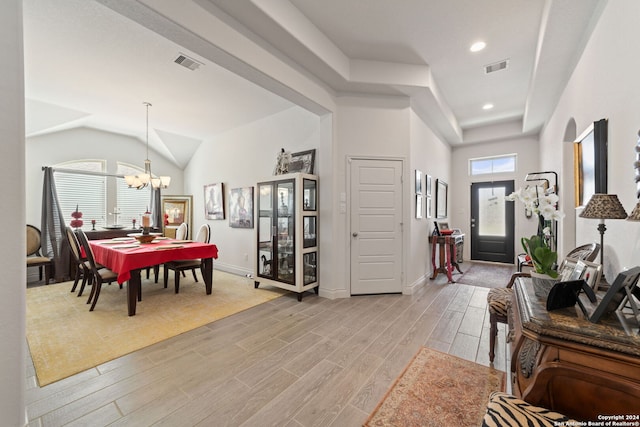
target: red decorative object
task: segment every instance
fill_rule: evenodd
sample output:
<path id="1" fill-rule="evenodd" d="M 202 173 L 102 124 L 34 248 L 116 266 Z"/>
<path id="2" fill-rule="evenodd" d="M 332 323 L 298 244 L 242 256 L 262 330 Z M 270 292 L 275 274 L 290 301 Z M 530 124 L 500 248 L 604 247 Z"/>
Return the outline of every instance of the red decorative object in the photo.
<path id="1" fill-rule="evenodd" d="M 165 213 L 164 216 L 164 224 L 165 226 L 169 225 L 169 219 L 168 221 L 169 215 Z"/>
<path id="2" fill-rule="evenodd" d="M 83 213 L 78 210 L 78 204 L 76 207 L 76 211 L 72 212 L 71 215 L 74 219 L 70 221 L 70 226 L 74 228 L 81 228 L 83 224 L 82 217 Z"/>
<path id="3" fill-rule="evenodd" d="M 444 230 L 440 230 L 440 233 L 443 235 L 451 235 L 453 232 L 454 231 L 450 229 L 446 229 Z"/>

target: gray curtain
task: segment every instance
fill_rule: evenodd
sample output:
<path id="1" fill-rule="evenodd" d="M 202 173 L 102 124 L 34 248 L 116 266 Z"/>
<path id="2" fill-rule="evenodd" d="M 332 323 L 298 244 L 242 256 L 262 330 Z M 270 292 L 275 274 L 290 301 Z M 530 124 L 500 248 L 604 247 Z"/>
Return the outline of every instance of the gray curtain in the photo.
<path id="1" fill-rule="evenodd" d="M 64 230 L 66 226 L 64 219 L 58 200 L 53 173 L 52 167 L 44 167 L 43 189 L 41 223 L 41 250 L 43 255 L 54 258 L 54 278 L 57 283 L 69 278 L 70 254 L 67 244 Z"/>
<path id="2" fill-rule="evenodd" d="M 151 198 L 150 203 L 151 207 L 150 210 L 152 218 L 152 228 L 158 230 L 162 230 L 163 226 L 163 215 L 161 203 L 161 192 L 160 188 L 154 189 L 153 187 L 151 190 Z"/>

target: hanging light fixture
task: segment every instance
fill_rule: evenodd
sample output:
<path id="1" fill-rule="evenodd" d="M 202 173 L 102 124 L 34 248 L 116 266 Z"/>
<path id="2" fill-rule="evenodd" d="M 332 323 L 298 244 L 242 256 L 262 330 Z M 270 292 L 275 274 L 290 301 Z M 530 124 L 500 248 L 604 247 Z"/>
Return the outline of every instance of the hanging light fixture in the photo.
<path id="1" fill-rule="evenodd" d="M 144 162 L 144 173 L 139 175 L 125 175 L 125 180 L 129 188 L 141 189 L 147 187 L 150 183 L 153 188 L 166 188 L 169 186 L 171 179 L 169 176 L 153 177 L 151 170 L 151 163 L 149 159 L 149 107 L 153 105 L 148 102 L 142 102 L 146 107 L 146 158 Z"/>

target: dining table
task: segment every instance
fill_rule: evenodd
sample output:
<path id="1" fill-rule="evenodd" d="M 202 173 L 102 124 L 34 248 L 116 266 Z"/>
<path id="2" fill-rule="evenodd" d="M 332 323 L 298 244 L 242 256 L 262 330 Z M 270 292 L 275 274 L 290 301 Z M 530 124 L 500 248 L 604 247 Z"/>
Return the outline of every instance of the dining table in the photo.
<path id="1" fill-rule="evenodd" d="M 214 244 L 185 240 L 179 240 L 164 238 L 159 238 L 150 243 L 139 243 L 134 239 L 119 238 L 121 239 L 89 240 L 96 262 L 117 273 L 117 280 L 119 284 L 127 283 L 127 299 L 128 315 L 133 317 L 136 313 L 136 304 L 139 298 L 141 290 L 141 270 L 172 261 L 190 259 L 202 259 L 203 265 L 202 271 L 207 296 L 212 293 L 213 270 L 213 259 L 218 259 L 218 247 Z"/>

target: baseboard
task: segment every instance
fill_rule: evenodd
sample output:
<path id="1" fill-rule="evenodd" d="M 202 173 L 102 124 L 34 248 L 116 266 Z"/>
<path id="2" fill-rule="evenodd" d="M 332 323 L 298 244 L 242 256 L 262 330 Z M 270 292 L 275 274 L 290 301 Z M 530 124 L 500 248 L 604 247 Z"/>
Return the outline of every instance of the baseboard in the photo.
<path id="1" fill-rule="evenodd" d="M 221 263 L 214 260 L 214 269 L 226 272 L 235 275 L 253 278 L 254 273 L 253 270 L 247 269 L 232 265 Z"/>
<path id="2" fill-rule="evenodd" d="M 320 284 L 319 291 L 319 296 L 322 297 L 329 299 L 350 298 L 350 294 L 348 290 L 342 289 L 324 289 Z"/>
<path id="3" fill-rule="evenodd" d="M 412 283 L 403 287 L 402 295 L 413 295 L 417 289 L 421 287 L 425 284 L 428 277 L 427 275 L 422 276 Z"/>

